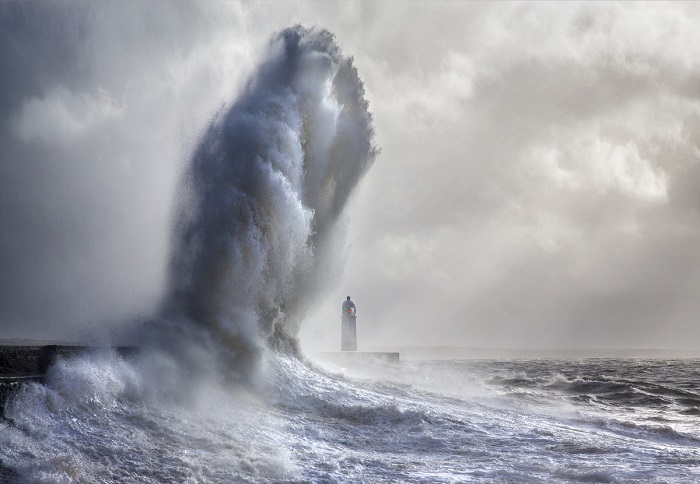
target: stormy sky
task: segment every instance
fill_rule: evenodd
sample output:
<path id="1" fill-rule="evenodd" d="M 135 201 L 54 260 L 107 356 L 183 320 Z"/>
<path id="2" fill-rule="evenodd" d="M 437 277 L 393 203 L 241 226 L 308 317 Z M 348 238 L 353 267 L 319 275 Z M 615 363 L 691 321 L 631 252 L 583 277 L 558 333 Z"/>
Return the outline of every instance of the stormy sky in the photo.
<path id="1" fill-rule="evenodd" d="M 413 2 L 195 3 L 153 2 L 5 2 L 0 5 L 0 326 L 4 337 L 58 338 L 89 334 L 152 314 L 162 297 L 176 182 L 203 131 L 219 108 L 236 97 L 274 32 L 297 23 L 332 30 L 344 52 L 353 56 L 373 112 L 380 156 L 359 187 L 346 214 L 349 249 L 339 242 L 336 257 L 346 260 L 346 273 L 330 275 L 331 284 L 303 326 L 301 337 L 319 346 L 336 344 L 341 302 L 350 294 L 357 305 L 360 343 L 387 345 L 452 345 L 498 347 L 611 347 L 700 349 L 700 6 L 693 3 L 533 3 Z"/>

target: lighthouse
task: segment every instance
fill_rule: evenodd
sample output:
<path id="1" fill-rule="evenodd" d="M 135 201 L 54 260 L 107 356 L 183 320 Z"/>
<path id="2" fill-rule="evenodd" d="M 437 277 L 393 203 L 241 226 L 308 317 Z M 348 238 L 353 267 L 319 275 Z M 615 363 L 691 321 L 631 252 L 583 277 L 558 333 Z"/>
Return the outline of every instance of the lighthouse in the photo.
<path id="1" fill-rule="evenodd" d="M 400 360 L 399 352 L 366 351 L 357 351 L 357 339 L 356 324 L 357 310 L 349 295 L 342 305 L 341 312 L 341 351 L 320 351 L 315 353 L 315 356 L 330 363 L 341 366 L 346 368 L 354 365 L 379 363 L 399 364 Z"/>
<path id="2" fill-rule="evenodd" d="M 341 351 L 357 351 L 356 319 L 356 307 L 348 295 L 346 301 L 343 302 L 341 312 Z"/>

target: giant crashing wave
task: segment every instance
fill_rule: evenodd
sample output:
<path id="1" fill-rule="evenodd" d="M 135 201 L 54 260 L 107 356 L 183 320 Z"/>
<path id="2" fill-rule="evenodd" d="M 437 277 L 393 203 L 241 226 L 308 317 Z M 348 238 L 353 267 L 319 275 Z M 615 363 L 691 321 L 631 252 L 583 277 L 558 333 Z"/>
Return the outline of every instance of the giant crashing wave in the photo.
<path id="1" fill-rule="evenodd" d="M 364 93 L 364 88 L 351 58 L 343 55 L 330 32 L 298 26 L 282 31 L 273 38 L 266 55 L 237 100 L 217 115 L 200 141 L 181 184 L 172 239 L 172 249 L 161 329 L 180 346 L 194 339 L 214 348 L 228 368 L 235 367 L 239 374 L 249 372 L 266 348 L 299 355 L 296 336 L 308 297 L 324 269 L 317 256 L 327 242 L 352 191 L 377 156 L 372 119 Z"/>

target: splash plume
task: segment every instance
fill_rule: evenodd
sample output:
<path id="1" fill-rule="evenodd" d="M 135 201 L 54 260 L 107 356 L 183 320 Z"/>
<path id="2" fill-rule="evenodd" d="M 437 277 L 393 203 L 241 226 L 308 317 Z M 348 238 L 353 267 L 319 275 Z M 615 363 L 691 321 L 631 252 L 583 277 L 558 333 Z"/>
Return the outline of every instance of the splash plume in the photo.
<path id="1" fill-rule="evenodd" d="M 218 115 L 204 135 L 184 176 L 173 238 L 168 295 L 165 306 L 167 319 L 183 319 L 205 329 L 234 353 L 236 361 L 256 355 L 266 342 L 277 349 L 294 350 L 304 294 L 320 271 L 315 255 L 325 242 L 352 191 L 378 154 L 373 142 L 372 122 L 362 83 L 350 58 L 343 56 L 330 32 L 297 26 L 283 31 L 274 37 L 264 60 L 247 84 L 240 98 Z"/>

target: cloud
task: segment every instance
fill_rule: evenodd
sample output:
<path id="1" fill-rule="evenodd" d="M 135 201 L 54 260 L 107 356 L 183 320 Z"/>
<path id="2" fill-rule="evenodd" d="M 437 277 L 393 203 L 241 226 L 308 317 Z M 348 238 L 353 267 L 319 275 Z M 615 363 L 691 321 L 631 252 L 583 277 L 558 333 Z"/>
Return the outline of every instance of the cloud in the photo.
<path id="1" fill-rule="evenodd" d="M 583 135 L 567 141 L 563 141 L 564 135 L 557 135 L 558 141 L 555 146 L 549 145 L 534 147 L 527 162 L 534 164 L 550 182 L 563 189 L 574 192 L 582 190 L 589 190 L 601 193 L 612 191 L 618 191 L 628 196 L 651 200 L 664 200 L 667 195 L 665 174 L 653 168 L 650 161 L 641 157 L 638 145 L 630 140 L 624 144 L 616 144 L 596 135 L 588 136 Z"/>
<path id="2" fill-rule="evenodd" d="M 695 185 L 694 168 L 697 164 L 697 94 L 687 87 L 698 71 L 697 33 L 692 27 L 698 9 L 687 6 L 584 4 L 568 5 L 523 3 L 482 5 L 468 13 L 444 7 L 463 22 L 459 31 L 440 24 L 440 6 L 429 13 L 442 28 L 438 40 L 411 39 L 410 33 L 428 11 L 418 7 L 400 14 L 408 27 L 402 41 L 411 46 L 421 44 L 396 80 L 389 75 L 390 62 L 378 63 L 386 82 L 371 71 L 367 88 L 372 95 L 383 152 L 354 211 L 352 263 L 346 284 L 358 293 L 354 299 L 367 322 L 368 341 L 499 346 L 606 346 L 647 345 L 696 346 L 700 341 L 698 330 L 687 330 L 696 310 L 672 295 L 686 293 L 689 280 L 697 279 L 698 267 L 681 268 L 680 260 L 696 260 L 691 245 L 699 238 L 690 187 Z M 434 96 L 431 83 L 452 55 L 469 60 L 469 69 L 455 75 L 470 94 L 461 98 L 444 87 Z M 434 48 L 421 56 L 424 44 Z"/>
<path id="3" fill-rule="evenodd" d="M 345 277 L 308 318 L 306 329 L 320 344 L 333 345 L 337 307 L 349 293 L 358 305 L 360 343 L 513 346 L 651 346 L 700 347 L 700 331 L 694 324 L 700 305 L 692 293 L 700 280 L 700 261 L 695 253 L 700 237 L 700 34 L 697 28 L 700 10 L 694 3 L 620 3 L 302 2 L 277 4 L 121 2 L 51 4 L 7 3 L 0 7 L 0 59 L 4 68 L 0 95 L 0 268 L 0 321 L 34 321 L 51 316 L 54 321 L 108 319 L 146 310 L 158 300 L 177 175 L 213 114 L 234 97 L 272 33 L 297 22 L 330 29 L 345 53 L 352 55 L 366 88 L 382 154 L 357 191 L 348 214 L 350 251 L 339 248 L 335 257 L 349 260 Z"/>
<path id="4" fill-rule="evenodd" d="M 22 4 L 11 2 L 0 6 L 3 41 L 0 56 L 3 71 L 0 133 L 3 149 L 0 155 L 0 319 L 5 337 L 71 338 L 79 334 L 104 334 L 108 324 L 150 315 L 159 303 L 168 251 L 171 211 L 177 176 L 199 133 L 245 73 L 232 73 L 232 62 L 216 62 L 215 56 L 231 50 L 231 36 L 209 49 L 211 25 L 232 20 L 184 3 L 170 6 L 153 3 L 123 5 L 116 3 Z M 250 42 L 242 42 L 232 48 L 239 53 L 236 70 L 249 64 Z"/>
<path id="5" fill-rule="evenodd" d="M 43 98 L 33 98 L 25 100 L 14 124 L 17 136 L 24 142 L 29 143 L 37 141 L 50 142 L 57 142 L 64 138 L 78 136 L 87 132 L 108 119 L 117 117 L 125 111 L 106 91 L 99 91 L 93 95 L 84 93 L 74 94 L 64 88 L 58 88 Z"/>

